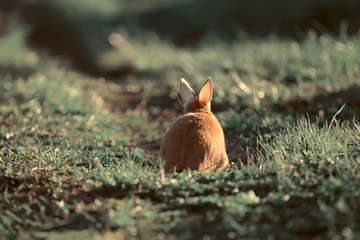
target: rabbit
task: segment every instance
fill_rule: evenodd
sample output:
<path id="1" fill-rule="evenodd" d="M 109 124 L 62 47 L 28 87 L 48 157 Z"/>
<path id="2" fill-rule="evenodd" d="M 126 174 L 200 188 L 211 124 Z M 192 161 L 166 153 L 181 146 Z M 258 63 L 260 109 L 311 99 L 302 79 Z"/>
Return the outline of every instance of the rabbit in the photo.
<path id="1" fill-rule="evenodd" d="M 179 172 L 185 169 L 195 170 L 200 172 L 217 171 L 223 170 L 229 166 L 228 157 L 226 153 L 224 134 L 223 130 L 219 122 L 210 109 L 213 91 L 212 81 L 209 77 L 201 89 L 197 97 L 194 91 L 186 80 L 182 78 L 180 84 L 180 94 L 183 101 L 184 113 L 185 115 L 179 118 L 170 128 L 165 135 L 161 143 L 159 154 L 160 158 L 160 162 L 165 172 L 169 172 L 175 170 Z"/>

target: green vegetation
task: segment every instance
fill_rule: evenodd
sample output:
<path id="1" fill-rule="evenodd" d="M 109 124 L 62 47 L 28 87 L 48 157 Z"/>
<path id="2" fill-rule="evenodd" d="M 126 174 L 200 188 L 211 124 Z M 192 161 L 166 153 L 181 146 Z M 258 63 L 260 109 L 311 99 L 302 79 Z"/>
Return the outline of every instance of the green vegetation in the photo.
<path id="1" fill-rule="evenodd" d="M 271 37 L 264 39 L 244 39 L 227 43 L 210 36 L 193 48 L 179 48 L 151 33 L 144 33 L 142 38 L 132 36 L 121 30 L 113 30 L 108 39 L 114 48 L 96 54 L 95 62 L 110 69 L 123 64 L 130 66 L 135 72 L 117 81 L 94 77 L 72 70 L 61 60 L 48 57 L 25 46 L 26 28 L 17 25 L 0 39 L 0 238 L 19 239 L 62 239 L 73 238 L 96 239 L 196 239 L 281 238 L 285 239 L 306 238 L 354 238 L 360 234 L 360 127 L 358 116 L 360 112 L 360 35 L 335 37 L 323 35 L 319 37 L 312 33 L 301 42 Z M 180 78 L 185 77 L 197 90 L 208 76 L 212 77 L 215 88 L 212 109 L 223 125 L 232 168 L 226 171 L 215 173 L 188 172 L 169 174 L 161 179 L 157 159 L 157 152 L 162 136 L 178 115 L 180 107 L 176 98 Z M 94 11 L 90 3 L 83 11 Z M 113 11 L 110 5 L 100 11 Z"/>

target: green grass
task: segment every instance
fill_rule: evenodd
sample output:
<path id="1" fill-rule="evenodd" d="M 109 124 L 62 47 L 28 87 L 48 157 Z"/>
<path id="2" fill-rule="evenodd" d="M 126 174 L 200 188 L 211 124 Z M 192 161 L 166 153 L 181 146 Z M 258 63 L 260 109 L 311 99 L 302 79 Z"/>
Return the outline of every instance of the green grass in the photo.
<path id="1" fill-rule="evenodd" d="M 308 238 L 356 238 L 360 233 L 359 215 L 360 205 L 359 186 L 360 147 L 359 100 L 358 94 L 360 71 L 359 36 L 336 38 L 310 34 L 302 43 L 271 37 L 267 39 L 236 41 L 231 44 L 208 39 L 195 48 L 178 48 L 153 36 L 138 40 L 119 30 L 114 33 L 116 49 L 102 54 L 96 60 L 107 66 L 125 63 L 134 67 L 138 73 L 123 79 L 119 82 L 93 78 L 71 70 L 59 60 L 52 59 L 28 49 L 24 44 L 25 28 L 17 27 L 0 39 L 0 183 L 0 237 L 24 239 L 34 238 L 45 239 L 81 238 L 86 239 L 197 239 L 280 238 L 285 239 Z M 165 179 L 161 179 L 155 153 L 166 130 L 178 115 L 176 95 L 180 77 L 185 77 L 197 90 L 208 76 L 212 76 L 215 87 L 213 109 L 224 128 L 232 169 L 216 173 L 186 172 L 166 175 Z M 336 113 L 346 101 L 344 109 L 335 117 Z M 118 48 L 125 44 L 126 52 Z"/>

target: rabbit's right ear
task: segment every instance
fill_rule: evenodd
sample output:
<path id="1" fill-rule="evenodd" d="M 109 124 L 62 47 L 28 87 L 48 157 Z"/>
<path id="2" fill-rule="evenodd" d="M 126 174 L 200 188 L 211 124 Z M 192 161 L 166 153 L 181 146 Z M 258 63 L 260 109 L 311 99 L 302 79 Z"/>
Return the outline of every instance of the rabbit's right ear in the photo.
<path id="1" fill-rule="evenodd" d="M 198 95 L 198 101 L 201 103 L 209 104 L 211 102 L 213 93 L 213 87 L 212 82 L 210 77 L 209 76 L 206 82 L 205 82 Z"/>
<path id="2" fill-rule="evenodd" d="M 183 78 L 181 78 L 180 87 L 180 92 L 181 98 L 182 98 L 184 102 L 183 101 L 184 106 L 188 105 L 188 104 L 196 101 L 196 96 L 194 91 L 190 86 L 188 82 Z"/>

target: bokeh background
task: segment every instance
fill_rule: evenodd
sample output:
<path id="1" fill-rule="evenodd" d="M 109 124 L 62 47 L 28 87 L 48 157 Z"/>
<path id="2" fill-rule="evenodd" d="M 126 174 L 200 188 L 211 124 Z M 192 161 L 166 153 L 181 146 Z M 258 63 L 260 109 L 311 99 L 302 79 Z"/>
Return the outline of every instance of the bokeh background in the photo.
<path id="1" fill-rule="evenodd" d="M 158 0 L 147 1 L 143 0 L 109 0 L 101 2 L 93 0 L 64 1 L 50 0 L 1 0 L 0 5 L 0 30 L 1 36 L 6 35 L 9 30 L 21 25 L 26 29 L 25 40 L 28 47 L 42 53 L 61 58 L 69 62 L 74 69 L 96 76 L 103 76 L 111 78 L 119 78 L 137 72 L 136 66 L 128 61 L 121 60 L 126 51 L 121 53 L 116 48 L 122 44 L 121 48 L 126 48 L 122 35 L 144 40 L 154 38 L 159 38 L 176 46 L 190 48 L 195 46 L 207 39 L 213 41 L 220 39 L 227 42 L 238 41 L 242 39 L 267 37 L 271 35 L 298 40 L 304 39 L 309 31 L 314 31 L 319 34 L 329 34 L 333 35 L 357 33 L 360 26 L 360 2 L 355 0 L 262 0 L 248 1 L 242 0 L 208 1 L 200 0 L 172 1 Z"/>
<path id="2" fill-rule="evenodd" d="M 215 85 L 212 110 L 222 122 L 227 140 L 235 140 L 234 146 L 243 148 L 255 144 L 259 129 L 266 129 L 271 125 L 279 126 L 284 121 L 293 121 L 301 117 L 319 121 L 320 125 L 330 121 L 338 110 L 346 103 L 339 118 L 349 120 L 360 114 L 359 79 L 359 54 L 360 2 L 355 0 L 298 0 L 214 1 L 193 0 L 181 1 L 109 0 L 102 2 L 91 0 L 1 0 L 0 5 L 0 73 L 3 78 L 4 104 L 11 102 L 18 106 L 34 98 L 52 102 L 63 115 L 69 111 L 89 113 L 96 107 L 124 119 L 119 135 L 129 142 L 153 142 L 150 148 L 154 153 L 158 150 L 162 135 L 181 112 L 181 107 L 178 100 L 178 83 L 180 78 L 185 77 L 197 91 L 207 76 L 211 76 Z M 87 91 L 95 91 L 99 98 L 95 103 L 86 100 Z M 12 83 L 25 80 L 26 84 L 18 86 Z M 78 73 L 77 80 L 67 74 Z M 19 90 L 24 91 L 27 97 L 20 97 Z M 33 83 L 34 92 L 26 92 Z"/>

